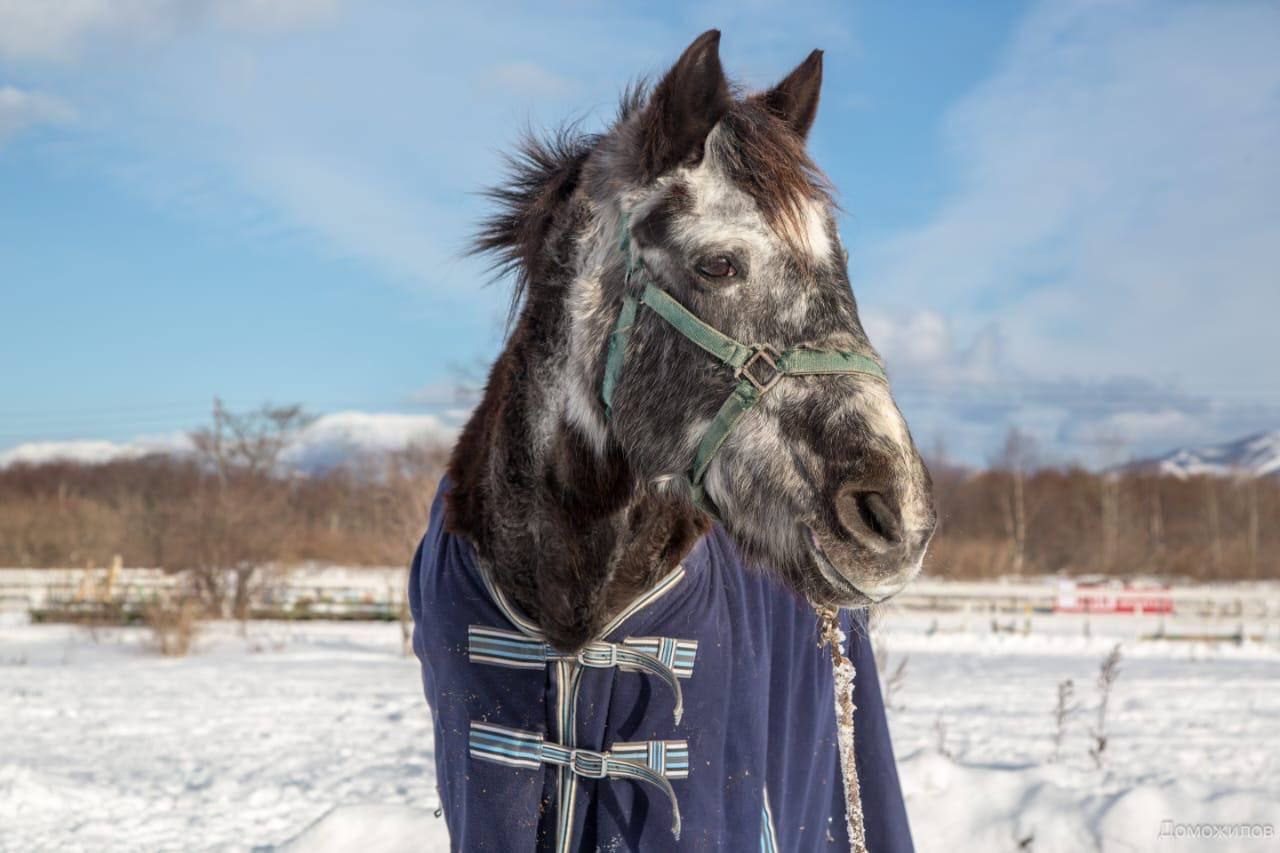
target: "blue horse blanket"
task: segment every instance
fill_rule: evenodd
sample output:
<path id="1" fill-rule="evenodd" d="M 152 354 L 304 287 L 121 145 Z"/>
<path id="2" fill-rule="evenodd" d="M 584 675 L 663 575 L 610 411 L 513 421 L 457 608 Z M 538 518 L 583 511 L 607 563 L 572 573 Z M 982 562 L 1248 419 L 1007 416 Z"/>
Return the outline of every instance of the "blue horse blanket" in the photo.
<path id="1" fill-rule="evenodd" d="M 434 714 L 437 782 L 454 851 L 524 851 L 847 851 L 846 812 L 838 754 L 831 668 L 812 609 L 766 573 L 747 569 L 734 545 L 718 526 L 701 539 L 680 566 L 612 622 L 601 638 L 577 655 L 563 655 L 543 642 L 535 626 L 511 606 L 477 561 L 469 542 L 443 529 L 445 482 L 433 503 L 430 525 L 414 559 L 410 581 L 415 651 L 421 662 L 426 698 Z M 856 750 L 868 845 L 873 853 L 912 851 L 912 843 L 865 622 L 845 614 L 848 653 L 855 666 Z"/>

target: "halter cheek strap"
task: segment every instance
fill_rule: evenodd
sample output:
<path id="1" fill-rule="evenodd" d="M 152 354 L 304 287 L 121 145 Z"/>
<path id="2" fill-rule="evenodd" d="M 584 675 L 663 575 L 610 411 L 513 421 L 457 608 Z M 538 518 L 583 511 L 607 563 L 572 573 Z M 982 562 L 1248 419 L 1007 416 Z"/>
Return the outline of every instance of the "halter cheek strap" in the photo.
<path id="1" fill-rule="evenodd" d="M 768 344 L 746 345 L 712 327 L 659 287 L 650 275 L 639 297 L 628 292 L 624 299 L 614 328 L 609 338 L 602 392 L 607 417 L 612 417 L 612 400 L 622 372 L 627 346 L 640 306 L 647 307 L 683 336 L 731 369 L 738 382 L 703 435 L 687 475 L 695 505 L 715 518 L 715 509 L 705 492 L 704 479 L 714 457 L 738 423 L 783 378 L 792 376 L 846 374 L 866 375 L 887 383 L 885 371 L 875 359 L 863 353 L 837 350 L 822 350 L 799 346 L 780 352 Z M 629 223 L 624 215 L 622 226 L 621 247 L 625 258 L 628 285 L 634 275 L 643 270 L 643 264 L 631 253 Z"/>

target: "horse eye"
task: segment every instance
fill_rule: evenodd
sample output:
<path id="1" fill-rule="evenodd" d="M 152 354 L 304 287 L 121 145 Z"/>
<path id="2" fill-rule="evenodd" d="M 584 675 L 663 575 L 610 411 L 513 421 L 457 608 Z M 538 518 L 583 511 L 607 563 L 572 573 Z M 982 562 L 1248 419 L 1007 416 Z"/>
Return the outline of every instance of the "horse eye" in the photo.
<path id="1" fill-rule="evenodd" d="M 724 278 L 736 276 L 737 271 L 729 257 L 721 255 L 708 258 L 698 264 L 698 272 L 707 277 L 714 278 Z"/>

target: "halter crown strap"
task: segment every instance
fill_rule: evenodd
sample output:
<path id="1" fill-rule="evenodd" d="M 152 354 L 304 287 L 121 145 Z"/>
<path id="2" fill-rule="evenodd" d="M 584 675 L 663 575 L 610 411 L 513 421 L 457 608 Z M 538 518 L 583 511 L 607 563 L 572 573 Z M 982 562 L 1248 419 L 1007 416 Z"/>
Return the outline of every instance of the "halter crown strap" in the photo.
<path id="1" fill-rule="evenodd" d="M 650 309 L 684 337 L 733 370 L 738 382 L 719 410 L 701 439 L 687 475 L 695 504 L 714 518 L 716 509 L 705 494 L 704 479 L 713 459 L 741 419 L 783 378 L 797 376 L 852 374 L 864 375 L 887 383 L 885 371 L 878 361 L 866 353 L 840 350 L 822 350 L 801 346 L 780 352 L 766 344 L 746 345 L 709 325 L 654 282 L 650 276 L 638 298 L 629 292 L 624 298 L 614 329 L 609 338 L 602 392 L 607 417 L 612 416 L 612 402 L 624 363 L 626 348 L 641 305 Z M 633 275 L 643 270 L 643 262 L 631 250 L 628 217 L 622 217 L 620 247 L 625 259 L 628 286 Z"/>

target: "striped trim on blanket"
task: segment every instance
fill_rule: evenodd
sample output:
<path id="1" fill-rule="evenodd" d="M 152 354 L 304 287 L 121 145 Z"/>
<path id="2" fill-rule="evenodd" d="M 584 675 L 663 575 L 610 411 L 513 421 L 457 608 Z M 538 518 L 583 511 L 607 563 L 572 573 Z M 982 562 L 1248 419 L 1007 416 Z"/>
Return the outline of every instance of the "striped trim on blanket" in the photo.
<path id="1" fill-rule="evenodd" d="M 649 783 L 661 789 L 669 798 L 673 813 L 672 833 L 679 840 L 681 821 L 676 795 L 668 779 L 686 779 L 689 771 L 688 745 L 686 740 L 674 740 L 618 743 L 610 750 L 602 752 L 572 747 L 546 741 L 543 734 L 473 721 L 470 725 L 469 753 L 474 758 L 518 768 L 537 769 L 546 764 L 567 768 L 577 775 L 592 779 L 627 778 Z"/>
<path id="2" fill-rule="evenodd" d="M 551 660 L 550 673 L 556 696 L 556 711 L 550 722 L 554 725 L 559 741 L 572 745 L 576 738 L 576 706 L 584 668 L 575 657 Z M 561 766 L 557 778 L 557 824 L 554 850 L 558 853 L 568 853 L 572 844 L 572 827 L 576 805 L 578 775 L 569 766 Z M 690 677 L 697 643 L 674 639 L 675 647 L 661 644 L 662 638 L 637 638 L 640 652 L 657 651 L 652 654 L 664 662 L 670 671 L 680 677 Z M 676 588 L 685 577 L 684 565 L 677 565 L 652 588 L 615 615 L 601 631 L 599 637 L 607 636 L 614 631 L 628 618 L 652 604 Z M 543 633 L 509 601 L 493 579 L 483 563 L 477 563 L 478 573 L 489 596 L 509 622 L 527 637 L 545 640 Z M 678 821 L 679 814 L 673 791 L 668 791 Z M 682 691 L 676 690 L 677 707 L 682 712 Z M 689 675 L 679 674 L 682 668 L 687 668 Z"/>
<path id="3" fill-rule="evenodd" d="M 760 840 L 760 853 L 778 853 L 778 842 L 768 795 L 767 788 L 763 790 L 761 835 Z"/>
<path id="4" fill-rule="evenodd" d="M 683 711 L 683 692 L 677 679 L 692 677 L 698 642 L 664 637 L 627 638 L 621 643 L 597 641 L 588 644 L 576 653 L 560 652 L 540 638 L 516 631 L 471 624 L 468 628 L 468 655 L 471 662 L 518 668 L 540 670 L 553 661 L 575 661 L 583 666 L 595 668 L 618 668 L 625 671 L 642 671 L 662 679 L 672 690 L 675 696 L 674 722 L 680 723 Z"/>

